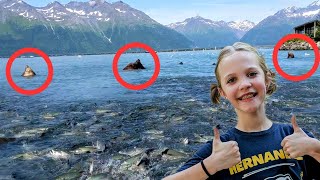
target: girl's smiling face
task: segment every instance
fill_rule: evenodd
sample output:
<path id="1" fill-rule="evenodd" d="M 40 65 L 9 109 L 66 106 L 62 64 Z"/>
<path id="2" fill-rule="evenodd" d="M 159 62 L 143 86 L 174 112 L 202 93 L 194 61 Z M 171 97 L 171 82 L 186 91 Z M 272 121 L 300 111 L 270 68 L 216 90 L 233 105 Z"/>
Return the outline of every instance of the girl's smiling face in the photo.
<path id="1" fill-rule="evenodd" d="M 220 94 L 228 99 L 236 110 L 251 113 L 255 112 L 259 110 L 264 107 L 264 101 L 265 101 L 267 85 L 270 83 L 268 79 L 266 83 L 266 78 L 264 73 L 262 69 L 259 64 L 257 57 L 254 53 L 245 51 L 236 51 L 231 55 L 223 58 L 219 65 L 218 70 L 219 77 L 221 85 L 219 89 Z"/>

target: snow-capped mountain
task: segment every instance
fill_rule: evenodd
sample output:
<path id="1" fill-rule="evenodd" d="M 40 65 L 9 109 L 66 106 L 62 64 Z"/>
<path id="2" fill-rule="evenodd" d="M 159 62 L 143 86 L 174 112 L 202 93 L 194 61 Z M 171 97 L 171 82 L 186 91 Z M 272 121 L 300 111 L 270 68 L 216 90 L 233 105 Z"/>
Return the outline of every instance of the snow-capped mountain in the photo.
<path id="1" fill-rule="evenodd" d="M 294 17 L 313 17 L 315 15 L 319 14 L 320 10 L 319 7 L 320 5 L 317 5 L 317 1 L 312 4 L 314 5 L 310 5 L 306 8 L 300 8 L 294 7 L 296 6 L 286 8 L 277 12 L 275 15 L 287 17 L 287 18 Z"/>
<path id="2" fill-rule="evenodd" d="M 216 27 L 225 26 L 227 25 L 226 22 L 222 21 L 213 21 L 209 19 L 206 19 L 200 16 L 198 16 L 194 17 L 188 18 L 182 22 L 173 23 L 168 25 L 168 27 L 175 29 L 176 28 L 180 28 L 184 26 L 197 25 L 204 25 L 210 27 Z"/>
<path id="3" fill-rule="evenodd" d="M 5 28 L 6 32 L 0 32 L 0 41 L 2 45 L 8 48 L 0 52 L 10 53 L 21 47 L 33 46 L 45 50 L 49 53 L 57 53 L 61 54 L 74 53 L 92 53 L 113 52 L 117 51 L 120 47 L 129 42 L 139 41 L 148 44 L 156 50 L 164 49 L 191 48 L 192 42 L 181 34 L 160 24 L 141 11 L 133 8 L 127 4 L 120 1 L 112 3 L 105 2 L 104 0 L 92 0 L 88 2 L 77 2 L 73 1 L 63 5 L 56 1 L 51 3 L 44 7 L 34 7 L 20 0 L 2 0 L 0 3 L 0 25 L 9 26 L 11 28 Z M 16 41 L 16 37 L 19 37 L 20 41 Z M 52 43 L 44 43 L 45 41 Z"/>
<path id="4" fill-rule="evenodd" d="M 255 22 L 254 24 L 253 22 L 246 20 L 242 21 L 234 21 L 228 22 L 228 26 L 234 29 L 236 29 L 242 31 L 248 31 L 255 26 Z"/>
<path id="5" fill-rule="evenodd" d="M 20 16 L 31 19 L 37 19 L 44 20 L 44 17 L 39 13 L 37 11 L 33 6 L 31 6 L 23 1 L 19 0 L 4 0 L 0 1 L 0 6 L 6 10 L 8 10 Z M 5 20 L 4 18 L 3 20 Z"/>
<path id="6" fill-rule="evenodd" d="M 149 23 L 158 24 L 158 23 L 142 12 L 138 10 L 132 8 L 128 5 L 120 1 L 111 4 L 107 2 L 99 0 L 86 2 L 78 2 L 72 1 L 67 4 L 63 5 L 56 1 L 51 3 L 44 7 L 38 7 L 38 8 L 31 6 L 20 0 L 0 0 L 0 6 L 1 6 L 8 10 L 16 13 L 19 15 L 31 20 L 45 20 L 49 22 L 59 22 L 67 24 L 75 24 L 86 21 L 90 21 L 91 23 L 94 21 L 106 21 L 104 22 L 119 20 L 126 20 L 131 22 L 129 23 Z"/>
<path id="7" fill-rule="evenodd" d="M 234 31 L 239 39 L 241 39 L 244 35 L 245 34 L 256 25 L 253 22 L 246 20 L 243 21 L 234 21 L 228 22 L 228 26 L 233 29 L 234 29 Z"/>
<path id="8" fill-rule="evenodd" d="M 250 29 L 254 26 L 254 23 L 248 21 L 236 22 L 214 21 L 200 17 L 199 15 L 195 17 L 189 18 L 182 22 L 172 23 L 167 26 L 183 34 L 195 43 L 197 47 L 207 47 L 224 46 L 230 44 L 237 41 Z"/>
<path id="9" fill-rule="evenodd" d="M 320 6 L 320 4 L 319 0 L 312 2 L 311 4 L 306 7 L 319 6 Z"/>
<path id="10" fill-rule="evenodd" d="M 300 8 L 294 7 L 290 7 L 283 9 L 279 11 L 273 15 L 266 18 L 259 23 L 253 28 L 247 32 L 241 40 L 242 41 L 257 45 L 273 45 L 279 41 L 283 36 L 287 34 L 294 33 L 294 27 L 307 22 L 320 18 L 320 4 L 319 0 L 315 1 L 306 7 Z"/>

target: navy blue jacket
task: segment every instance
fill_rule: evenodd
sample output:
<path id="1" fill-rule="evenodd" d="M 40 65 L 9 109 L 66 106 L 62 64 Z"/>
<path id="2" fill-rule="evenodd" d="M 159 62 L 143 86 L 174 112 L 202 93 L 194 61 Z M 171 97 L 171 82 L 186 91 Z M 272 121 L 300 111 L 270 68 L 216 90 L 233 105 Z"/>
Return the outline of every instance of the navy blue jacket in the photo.
<path id="1" fill-rule="evenodd" d="M 272 127 L 267 130 L 258 132 L 243 132 L 235 128 L 229 130 L 221 136 L 221 141 L 224 142 L 233 140 L 237 142 L 241 153 L 241 162 L 230 168 L 218 172 L 208 179 L 243 179 L 247 180 L 252 179 L 268 179 L 266 180 L 281 179 L 287 180 L 296 179 L 320 179 L 320 164 L 313 158 L 309 156 L 305 156 L 292 159 L 285 154 L 281 145 L 281 141 L 287 136 L 293 134 L 293 127 L 289 124 L 283 124 L 273 123 Z M 212 141 L 209 141 L 197 151 L 190 160 L 187 161 L 178 171 L 178 172 L 186 169 L 196 164 L 211 155 L 212 151 Z M 305 131 L 311 138 L 313 135 Z"/>

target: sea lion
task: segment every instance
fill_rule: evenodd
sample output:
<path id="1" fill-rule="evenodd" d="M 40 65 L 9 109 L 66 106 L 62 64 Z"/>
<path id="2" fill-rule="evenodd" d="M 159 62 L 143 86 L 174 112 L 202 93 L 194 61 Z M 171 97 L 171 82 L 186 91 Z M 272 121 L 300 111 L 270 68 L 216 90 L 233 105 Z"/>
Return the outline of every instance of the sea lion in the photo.
<path id="1" fill-rule="evenodd" d="M 137 59 L 139 60 L 135 60 L 137 61 L 133 63 L 129 63 L 123 70 L 134 70 L 141 69 L 145 69 L 145 68 L 141 63 L 140 59 Z"/>
<path id="2" fill-rule="evenodd" d="M 26 64 L 25 70 L 21 76 L 26 77 L 31 77 L 36 75 L 36 73 L 27 65 Z"/>
<path id="3" fill-rule="evenodd" d="M 183 62 L 181 62 L 178 64 L 183 65 Z"/>
<path id="4" fill-rule="evenodd" d="M 287 58 L 294 58 L 294 56 L 293 52 L 288 52 L 288 54 Z"/>

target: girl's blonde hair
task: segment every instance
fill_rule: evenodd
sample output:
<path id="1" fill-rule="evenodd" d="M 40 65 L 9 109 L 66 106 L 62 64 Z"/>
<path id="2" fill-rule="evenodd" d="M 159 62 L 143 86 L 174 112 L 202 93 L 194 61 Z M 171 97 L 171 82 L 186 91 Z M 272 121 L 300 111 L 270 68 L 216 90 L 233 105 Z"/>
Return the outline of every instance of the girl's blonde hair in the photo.
<path id="1" fill-rule="evenodd" d="M 220 94 L 218 88 L 221 88 L 221 84 L 220 77 L 218 73 L 218 68 L 221 61 L 225 58 L 231 55 L 236 52 L 242 51 L 249 52 L 253 53 L 257 58 L 259 62 L 259 64 L 264 73 L 267 82 L 267 78 L 270 77 L 270 84 L 267 88 L 267 94 L 270 95 L 274 92 L 277 88 L 275 77 L 275 73 L 272 72 L 267 66 L 264 58 L 255 48 L 248 44 L 240 42 L 236 42 L 231 46 L 227 46 L 222 49 L 218 57 L 217 64 L 215 68 L 215 73 L 217 81 L 217 84 L 212 84 L 210 89 L 211 93 L 211 99 L 213 103 L 220 103 Z"/>

